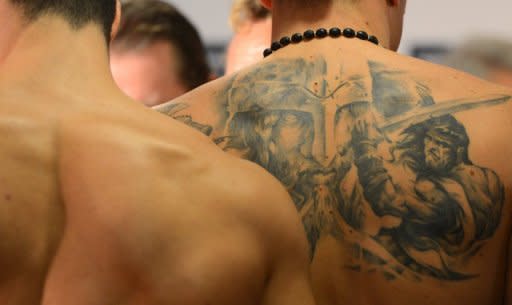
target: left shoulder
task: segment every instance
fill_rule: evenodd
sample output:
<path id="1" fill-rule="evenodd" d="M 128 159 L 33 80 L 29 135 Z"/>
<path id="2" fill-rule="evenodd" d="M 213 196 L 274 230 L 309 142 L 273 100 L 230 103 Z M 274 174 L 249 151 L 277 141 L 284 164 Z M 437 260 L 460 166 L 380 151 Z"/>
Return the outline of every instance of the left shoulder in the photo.
<path id="1" fill-rule="evenodd" d="M 185 108 L 191 110 L 191 109 L 196 110 L 208 108 L 216 103 L 222 95 L 222 93 L 228 90 L 233 78 L 225 76 L 218 79 L 214 80 L 186 93 L 175 99 L 154 107 L 153 109 L 168 115 L 184 110 Z"/>
<path id="2" fill-rule="evenodd" d="M 178 98 L 153 108 L 155 110 L 165 115 L 175 119 L 187 125 L 200 131 L 204 134 L 213 138 L 220 137 L 225 123 L 227 119 L 225 107 L 221 107 L 227 103 L 227 96 L 230 85 L 230 78 L 224 77 L 206 84 L 193 90 Z"/>

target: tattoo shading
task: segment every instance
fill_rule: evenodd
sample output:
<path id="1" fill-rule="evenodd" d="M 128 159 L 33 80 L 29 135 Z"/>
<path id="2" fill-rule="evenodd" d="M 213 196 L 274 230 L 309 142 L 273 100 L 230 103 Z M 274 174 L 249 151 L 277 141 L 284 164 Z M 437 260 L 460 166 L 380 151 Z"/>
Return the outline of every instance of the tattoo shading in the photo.
<path id="1" fill-rule="evenodd" d="M 163 112 L 177 120 L 199 131 L 208 136 L 212 134 L 213 130 L 212 126 L 201 124 L 197 122 L 193 121 L 192 116 L 190 115 L 179 115 L 178 113 L 188 108 L 188 106 L 184 104 L 171 104 L 166 106 L 164 109 L 158 110 Z"/>
<path id="2" fill-rule="evenodd" d="M 320 240 L 329 235 L 347 246 L 354 259 L 345 266 L 358 271 L 379 269 L 388 281 L 402 277 L 418 279 L 424 276 L 451 281 L 467 280 L 479 276 L 465 271 L 468 262 L 495 233 L 499 225 L 504 201 L 504 186 L 495 171 L 472 163 L 469 149 L 471 142 L 465 127 L 454 117 L 457 113 L 509 102 L 510 96 L 494 96 L 438 102 L 434 100 L 428 87 L 414 80 L 404 72 L 389 69 L 382 63 L 368 62 L 368 75 L 344 75 L 342 70 L 333 85 L 326 81 L 327 64 L 322 58 L 308 62 L 303 59 L 273 61 L 247 74 L 236 76 L 219 99 L 219 103 L 225 106 L 226 119 L 222 123 L 221 138 L 213 139 L 226 151 L 235 153 L 264 167 L 282 182 L 290 193 L 301 215 L 308 236 L 312 258 Z M 212 134 L 213 127 L 194 122 L 186 112 L 186 105 L 178 104 L 175 109 L 166 109 L 168 114 L 208 135 Z"/>

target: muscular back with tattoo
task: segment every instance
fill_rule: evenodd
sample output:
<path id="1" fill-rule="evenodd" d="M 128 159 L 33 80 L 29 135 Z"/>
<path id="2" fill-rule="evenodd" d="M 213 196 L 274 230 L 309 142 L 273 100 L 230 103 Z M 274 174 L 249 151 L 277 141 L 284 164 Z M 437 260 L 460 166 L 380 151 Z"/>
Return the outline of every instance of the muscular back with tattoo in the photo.
<path id="1" fill-rule="evenodd" d="M 327 305 L 476 304 L 481 305 L 512 304 L 506 290 L 511 286 L 507 279 L 512 200 L 512 144 L 509 139 L 512 131 L 512 90 L 494 85 L 453 70 L 396 54 L 386 48 L 396 48 L 392 34 L 377 29 L 387 28 L 377 22 L 383 11 L 390 17 L 404 9 L 405 3 L 362 0 L 357 4 L 335 4 L 324 12 L 326 17 L 310 24 L 309 28 L 337 26 L 334 20 L 353 20 L 345 26 L 359 26 L 382 38 L 379 46 L 353 38 L 323 38 L 286 46 L 255 65 L 231 77 L 218 80 L 163 107 L 161 111 L 204 132 L 227 152 L 261 165 L 281 181 L 294 200 L 308 235 L 314 291 L 318 304 Z M 286 13 L 292 0 L 274 0 L 274 38 L 304 30 L 306 17 Z M 367 25 L 349 13 L 358 10 L 365 11 L 369 21 Z M 317 7 L 305 11 L 314 16 Z"/>
<path id="2" fill-rule="evenodd" d="M 92 21 L 79 26 L 66 21 L 60 10 L 85 7 L 90 14 L 107 6 L 107 0 L 44 2 L 54 7 L 30 23 L 11 2 L 0 0 L 0 16 L 9 26 L 0 33 L 0 209 L 0 305 L 161 305 L 242 305 L 313 305 L 308 273 L 306 237 L 289 195 L 276 179 L 252 163 L 228 156 L 200 133 L 180 123 L 172 121 L 124 96 L 115 85 L 109 72 L 107 44 L 98 24 Z M 73 22 L 81 15 L 71 14 Z"/>

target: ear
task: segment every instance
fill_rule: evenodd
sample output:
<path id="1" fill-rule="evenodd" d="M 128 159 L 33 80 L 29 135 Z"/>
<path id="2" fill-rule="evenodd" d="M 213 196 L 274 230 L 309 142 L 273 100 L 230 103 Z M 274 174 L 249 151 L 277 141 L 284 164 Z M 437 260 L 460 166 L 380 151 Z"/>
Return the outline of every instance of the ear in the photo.
<path id="1" fill-rule="evenodd" d="M 116 0 L 116 13 L 114 21 L 112 26 L 111 35 L 111 41 L 113 41 L 116 36 L 120 26 L 122 13 L 121 10 L 121 4 L 120 0 Z"/>
<path id="2" fill-rule="evenodd" d="M 269 10 L 273 9 L 272 8 L 272 0 L 260 0 L 262 6 L 263 6 Z"/>

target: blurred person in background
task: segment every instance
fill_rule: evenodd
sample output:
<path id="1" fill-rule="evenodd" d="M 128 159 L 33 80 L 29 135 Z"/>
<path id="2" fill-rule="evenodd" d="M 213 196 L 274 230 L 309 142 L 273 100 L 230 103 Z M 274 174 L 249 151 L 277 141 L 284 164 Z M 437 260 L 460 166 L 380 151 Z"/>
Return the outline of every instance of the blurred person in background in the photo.
<path id="1" fill-rule="evenodd" d="M 111 68 L 115 81 L 128 96 L 143 103 L 148 106 L 154 106 L 172 99 L 211 80 L 211 72 L 207 61 L 206 52 L 197 30 L 177 9 L 167 2 L 158 0 L 129 0 L 122 3 L 122 18 L 119 32 L 111 46 Z"/>
<path id="2" fill-rule="evenodd" d="M 467 72 L 476 76 L 501 85 L 512 87 L 512 42 L 496 38 L 476 37 L 463 43 L 453 51 L 449 53 L 443 61 L 443 63 L 453 68 Z"/>
<path id="3" fill-rule="evenodd" d="M 262 51 L 267 48 L 271 41 L 272 22 L 270 10 L 261 5 L 260 0 L 234 0 L 231 11 L 230 24 L 234 32 L 234 35 L 228 47 L 226 55 L 226 74 L 231 74 L 262 59 Z"/>

